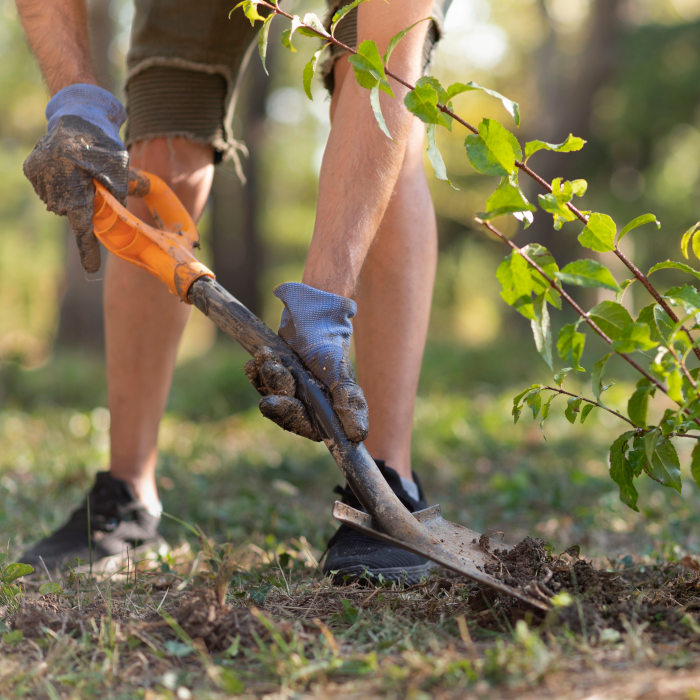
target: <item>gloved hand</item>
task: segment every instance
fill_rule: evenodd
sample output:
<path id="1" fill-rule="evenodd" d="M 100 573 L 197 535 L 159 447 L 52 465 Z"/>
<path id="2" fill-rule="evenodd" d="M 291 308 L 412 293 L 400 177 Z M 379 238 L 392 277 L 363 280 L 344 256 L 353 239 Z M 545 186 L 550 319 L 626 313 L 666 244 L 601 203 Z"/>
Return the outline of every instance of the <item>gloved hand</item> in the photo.
<path id="1" fill-rule="evenodd" d="M 362 391 L 356 381 L 349 358 L 350 340 L 352 332 L 351 320 L 356 312 L 356 303 L 350 299 L 323 291 L 298 283 L 288 283 L 279 286 L 273 293 L 285 303 L 279 334 L 299 356 L 306 367 L 329 389 L 333 407 L 342 424 L 348 439 L 358 443 L 366 438 L 369 430 L 368 407 Z M 264 397 L 260 403 L 261 413 L 286 429 L 316 441 L 320 438 L 303 405 L 295 396 L 295 383 L 293 377 L 268 348 L 246 364 L 246 372 L 253 385 Z"/>
<path id="2" fill-rule="evenodd" d="M 126 117 L 126 112 L 118 100 L 106 90 L 92 84 L 73 84 L 62 89 L 51 99 L 46 108 L 47 134 L 41 138 L 24 163 L 24 172 L 49 210 L 60 215 L 67 215 L 77 242 L 83 267 L 89 272 L 96 272 L 100 266 L 100 249 L 92 225 L 94 194 L 93 178 L 103 184 L 121 203 L 125 203 L 128 186 L 128 154 L 119 136 L 119 130 Z"/>

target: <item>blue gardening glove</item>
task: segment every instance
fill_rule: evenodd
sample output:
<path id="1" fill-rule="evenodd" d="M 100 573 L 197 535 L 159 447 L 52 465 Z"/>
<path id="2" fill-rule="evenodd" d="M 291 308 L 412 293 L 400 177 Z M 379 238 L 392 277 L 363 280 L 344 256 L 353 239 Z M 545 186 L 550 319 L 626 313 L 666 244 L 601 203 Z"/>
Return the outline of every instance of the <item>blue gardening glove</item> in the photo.
<path id="1" fill-rule="evenodd" d="M 83 267 L 89 272 L 96 272 L 100 266 L 99 245 L 94 235 L 92 222 L 94 195 L 93 177 L 103 184 L 120 202 L 125 203 L 128 185 L 128 154 L 119 136 L 119 130 L 126 118 L 126 112 L 118 100 L 108 91 L 91 84 L 73 84 L 62 89 L 51 99 L 46 108 L 47 134 L 41 138 L 24 163 L 24 172 L 49 210 L 60 215 L 67 215 L 77 242 Z"/>
<path id="2" fill-rule="evenodd" d="M 364 440 L 368 433 L 368 407 L 362 391 L 356 381 L 349 358 L 350 341 L 352 332 L 351 320 L 357 311 L 353 300 L 298 283 L 289 283 L 278 286 L 274 293 L 285 304 L 279 334 L 299 356 L 307 368 L 329 389 L 333 406 L 349 439 L 355 443 Z M 263 414 L 288 430 L 316 440 L 320 439 L 300 401 L 295 398 L 295 383 L 291 375 L 267 348 L 245 367 L 252 384 L 266 397 L 261 400 L 260 407 Z"/>

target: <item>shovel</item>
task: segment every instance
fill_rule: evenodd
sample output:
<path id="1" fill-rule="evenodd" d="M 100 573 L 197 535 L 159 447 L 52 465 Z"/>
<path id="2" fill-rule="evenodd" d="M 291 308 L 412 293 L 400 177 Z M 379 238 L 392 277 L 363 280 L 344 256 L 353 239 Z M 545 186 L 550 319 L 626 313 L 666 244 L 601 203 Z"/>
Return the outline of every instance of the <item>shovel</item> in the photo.
<path id="1" fill-rule="evenodd" d="M 340 422 L 334 412 L 325 387 L 306 369 L 299 358 L 285 342 L 240 302 L 215 281 L 213 273 L 193 256 L 192 249 L 198 246 L 199 236 L 193 221 L 177 197 L 161 179 L 143 171 L 131 170 L 129 181 L 129 195 L 142 198 L 159 228 L 149 226 L 127 210 L 100 184 L 96 182 L 93 223 L 95 235 L 110 252 L 141 267 L 157 277 L 180 299 L 195 306 L 215 323 L 221 330 L 254 356 L 265 348 L 271 349 L 294 377 L 297 387 L 297 396 L 304 404 L 331 454 L 366 512 L 362 512 L 336 501 L 332 512 L 336 519 L 370 535 L 387 541 L 425 557 L 442 566 L 541 610 L 548 610 L 547 602 L 508 585 L 485 571 L 485 565 L 494 561 L 480 534 L 443 518 L 437 505 L 415 513 L 409 512 L 390 488 L 364 446 L 348 440 Z M 509 546 L 498 544 L 499 549 L 509 550 Z"/>

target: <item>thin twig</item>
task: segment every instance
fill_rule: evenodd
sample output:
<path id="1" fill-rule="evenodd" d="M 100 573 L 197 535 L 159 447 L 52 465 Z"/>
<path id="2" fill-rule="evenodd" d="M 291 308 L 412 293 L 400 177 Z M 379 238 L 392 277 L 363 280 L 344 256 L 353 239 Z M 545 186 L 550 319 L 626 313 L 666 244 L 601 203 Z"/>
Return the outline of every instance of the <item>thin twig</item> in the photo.
<path id="1" fill-rule="evenodd" d="M 602 409 L 612 414 L 631 425 L 632 427 L 637 428 L 639 427 L 631 420 L 619 412 L 604 405 L 596 401 L 562 389 L 559 387 L 554 387 L 547 385 L 542 387 L 543 390 L 548 390 L 559 394 L 581 399 L 584 402 Z"/>

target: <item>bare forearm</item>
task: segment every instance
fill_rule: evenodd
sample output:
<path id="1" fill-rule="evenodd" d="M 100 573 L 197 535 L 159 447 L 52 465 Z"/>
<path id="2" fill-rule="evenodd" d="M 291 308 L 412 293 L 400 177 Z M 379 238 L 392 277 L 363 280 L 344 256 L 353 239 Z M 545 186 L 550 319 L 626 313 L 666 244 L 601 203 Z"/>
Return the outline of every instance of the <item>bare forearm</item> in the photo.
<path id="1" fill-rule="evenodd" d="M 346 296 L 352 296 L 363 264 L 391 197 L 402 165 L 413 116 L 402 106 L 405 88 L 391 80 L 395 99 L 382 94 L 382 110 L 393 140 L 389 140 L 380 130 L 372 112 L 367 91 L 359 86 L 352 75 L 347 75 L 334 98 L 334 116 L 321 170 L 316 222 L 303 279 L 309 285 Z M 359 7 L 358 38 L 375 38 L 381 52 L 395 33 L 418 20 L 430 15 L 432 0 L 413 1 L 395 0 L 389 3 L 374 0 Z M 391 69 L 408 80 L 417 80 L 422 70 L 422 50 L 428 23 L 423 23 L 412 30 L 397 47 L 391 58 Z"/>
<path id="2" fill-rule="evenodd" d="M 16 0 L 18 13 L 31 48 L 36 57 L 49 90 L 52 95 L 68 85 L 79 82 L 97 84 L 94 74 L 90 54 L 86 4 L 84 0 L 55 0 L 51 2 L 43 2 L 39 0 Z"/>

